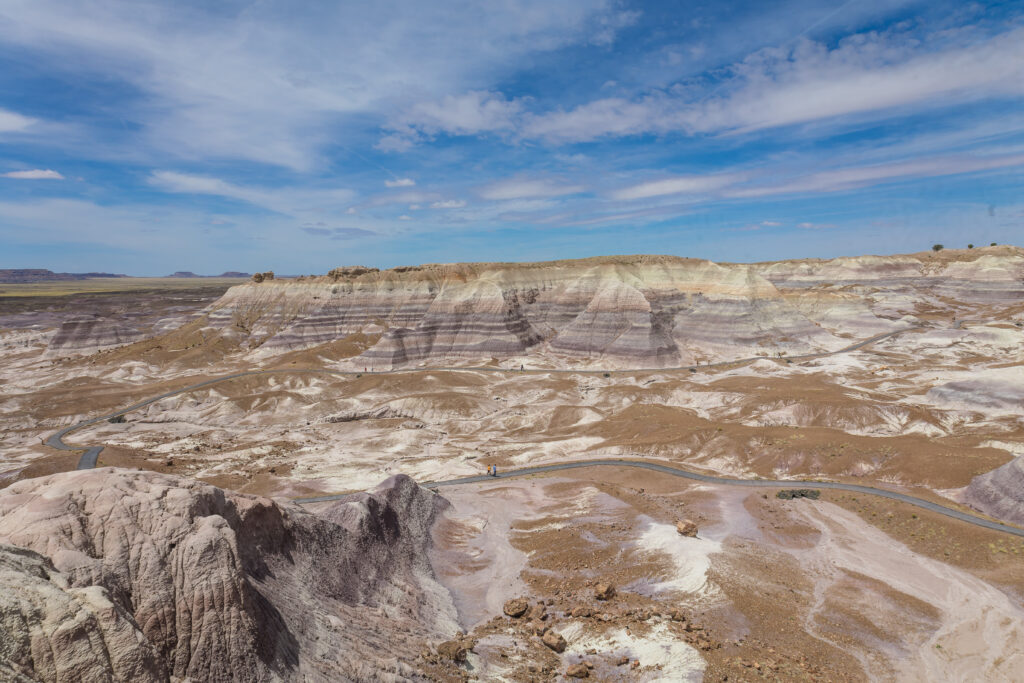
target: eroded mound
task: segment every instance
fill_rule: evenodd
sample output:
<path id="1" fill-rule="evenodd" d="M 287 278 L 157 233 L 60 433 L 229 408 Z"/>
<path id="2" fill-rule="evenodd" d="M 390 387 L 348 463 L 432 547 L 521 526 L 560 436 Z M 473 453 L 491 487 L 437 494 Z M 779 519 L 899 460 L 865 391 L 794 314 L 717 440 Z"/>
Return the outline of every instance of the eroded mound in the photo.
<path id="1" fill-rule="evenodd" d="M 338 680 L 373 675 L 382 680 L 400 680 L 414 674 L 408 664 L 424 639 L 454 630 L 454 611 L 446 592 L 435 582 L 426 557 L 429 526 L 444 500 L 401 475 L 390 478 L 373 491 L 335 503 L 320 516 L 267 499 L 233 493 L 184 478 L 154 473 L 106 468 L 26 480 L 0 492 L 0 541 L 40 554 L 10 548 L 4 576 L 22 576 L 27 597 L 8 599 L 3 611 L 4 643 L 23 643 L 0 651 L 2 666 L 40 680 L 124 678 L 165 681 L 167 676 L 197 680 Z M 37 624 L 82 623 L 90 619 L 103 627 L 89 643 L 76 643 L 73 629 L 41 629 Z M 83 654 L 64 663 L 81 667 L 60 678 L 54 662 L 61 652 L 78 653 Z M 119 637 L 99 639 L 108 630 Z"/>

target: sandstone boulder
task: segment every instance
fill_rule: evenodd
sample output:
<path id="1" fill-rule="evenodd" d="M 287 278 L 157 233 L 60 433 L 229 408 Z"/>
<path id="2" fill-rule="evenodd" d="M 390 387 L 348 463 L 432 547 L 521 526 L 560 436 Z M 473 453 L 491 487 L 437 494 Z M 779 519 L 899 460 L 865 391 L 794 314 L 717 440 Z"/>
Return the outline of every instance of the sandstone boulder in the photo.
<path id="1" fill-rule="evenodd" d="M 613 584 L 609 583 L 598 583 L 595 587 L 595 598 L 599 600 L 606 601 L 612 599 L 616 594 L 616 590 Z"/>
<path id="2" fill-rule="evenodd" d="M 468 648 L 461 640 L 449 640 L 438 645 L 437 650 L 438 655 L 445 659 L 457 662 L 464 662 L 467 657 Z"/>
<path id="3" fill-rule="evenodd" d="M 566 677 L 580 679 L 589 677 L 590 672 L 588 667 L 583 663 L 578 663 L 572 665 L 567 668 L 565 673 Z"/>
<path id="4" fill-rule="evenodd" d="M 687 519 L 678 521 L 677 520 L 676 527 L 677 532 L 681 535 L 689 537 L 696 537 L 698 530 L 697 525 L 692 520 Z"/>
<path id="5" fill-rule="evenodd" d="M 517 618 L 521 617 L 526 613 L 530 606 L 528 601 L 524 598 L 515 598 L 504 602 L 503 611 L 508 617 Z"/>
<path id="6" fill-rule="evenodd" d="M 549 630 L 543 635 L 542 640 L 545 645 L 557 653 L 563 653 L 567 645 L 565 638 L 560 634 L 551 630 Z"/>

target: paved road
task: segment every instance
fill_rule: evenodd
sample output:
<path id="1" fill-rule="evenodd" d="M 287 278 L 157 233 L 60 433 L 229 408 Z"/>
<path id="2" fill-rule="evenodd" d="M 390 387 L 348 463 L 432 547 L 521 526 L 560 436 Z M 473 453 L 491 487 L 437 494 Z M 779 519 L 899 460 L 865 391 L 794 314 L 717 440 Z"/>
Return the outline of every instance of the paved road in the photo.
<path id="1" fill-rule="evenodd" d="M 612 459 L 604 459 L 529 467 L 501 473 L 497 478 L 505 478 L 594 466 L 636 467 L 711 484 L 768 488 L 783 488 L 806 487 L 841 490 L 883 497 L 909 504 L 978 526 L 1023 537 L 1024 530 L 990 520 L 901 493 L 865 486 L 832 482 L 791 480 L 750 480 L 708 475 L 648 462 Z M 250 376 L 276 374 L 318 374 L 348 376 L 363 374 L 356 371 L 340 371 L 321 369 L 283 369 L 246 371 L 220 376 L 155 396 L 102 416 L 88 419 L 61 429 L 46 439 L 46 445 L 64 451 L 83 451 L 76 469 L 90 469 L 96 467 L 103 446 L 78 446 L 66 444 L 62 438 L 73 432 L 94 424 L 129 413 L 164 399 L 230 380 Z M 765 359 L 760 356 L 697 366 L 620 370 L 531 369 L 524 372 L 536 374 L 559 373 L 590 374 L 688 371 L 731 366 Z M 925 328 L 915 326 L 874 336 L 835 351 L 786 357 L 787 362 L 803 361 L 851 352 L 906 332 Z M 490 367 L 436 367 L 382 371 L 373 374 L 403 374 L 428 371 L 477 372 L 494 372 L 521 373 L 513 369 Z M 450 480 L 425 483 L 428 488 L 493 481 L 494 477 L 479 475 Z M 347 493 L 295 500 L 300 503 L 322 502 L 340 499 Z M 958 321 L 954 327 L 959 328 L 961 323 L 974 321 Z"/>
<path id="2" fill-rule="evenodd" d="M 882 497 L 912 505 L 979 526 L 1024 537 L 1024 530 L 957 510 L 926 500 L 898 492 L 861 485 L 824 481 L 790 480 L 757 480 L 723 477 L 699 473 L 651 462 L 616 459 L 599 459 L 529 467 L 500 473 L 496 476 L 478 475 L 449 480 L 423 483 L 423 487 L 435 489 L 446 486 L 491 482 L 496 480 L 573 469 L 602 466 L 617 467 L 635 467 L 706 483 L 718 485 L 781 489 L 806 488 L 839 490 Z M 302 504 L 337 500 L 351 494 L 338 494 L 296 499 L 294 501 Z"/>

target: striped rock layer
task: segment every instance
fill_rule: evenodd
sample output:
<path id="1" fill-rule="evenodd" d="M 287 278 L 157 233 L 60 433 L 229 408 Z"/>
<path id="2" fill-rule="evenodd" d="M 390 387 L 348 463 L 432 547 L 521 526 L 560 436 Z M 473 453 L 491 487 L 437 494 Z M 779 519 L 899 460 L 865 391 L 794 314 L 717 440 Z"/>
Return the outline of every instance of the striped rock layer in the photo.
<path id="1" fill-rule="evenodd" d="M 911 325 L 919 306 L 933 306 L 945 296 L 968 301 L 1007 301 L 1024 299 L 1024 252 L 1010 248 L 975 250 L 973 259 L 919 255 L 732 265 L 667 256 L 610 257 L 528 264 L 454 264 L 407 267 L 384 271 L 340 269 L 331 277 L 252 283 L 231 288 L 207 313 L 211 326 L 242 336 L 246 345 L 265 354 L 317 346 L 359 334 L 375 340 L 354 362 L 379 369 L 455 360 L 517 359 L 538 356 L 568 364 L 590 361 L 625 368 L 664 367 L 761 355 L 798 354 L 837 349 L 858 338 Z"/>

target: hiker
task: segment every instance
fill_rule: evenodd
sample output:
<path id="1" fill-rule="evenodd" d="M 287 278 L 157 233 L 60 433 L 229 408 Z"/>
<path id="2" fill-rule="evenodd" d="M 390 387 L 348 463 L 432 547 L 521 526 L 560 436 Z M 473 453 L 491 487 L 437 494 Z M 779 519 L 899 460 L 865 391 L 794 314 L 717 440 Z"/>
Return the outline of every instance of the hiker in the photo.
<path id="1" fill-rule="evenodd" d="M 521 364 L 521 372 L 525 371 L 524 370 L 524 366 L 525 365 Z"/>
<path id="2" fill-rule="evenodd" d="M 492 467 L 492 476 L 496 477 L 497 475 L 497 467 L 498 466 L 494 465 Z"/>

